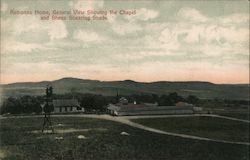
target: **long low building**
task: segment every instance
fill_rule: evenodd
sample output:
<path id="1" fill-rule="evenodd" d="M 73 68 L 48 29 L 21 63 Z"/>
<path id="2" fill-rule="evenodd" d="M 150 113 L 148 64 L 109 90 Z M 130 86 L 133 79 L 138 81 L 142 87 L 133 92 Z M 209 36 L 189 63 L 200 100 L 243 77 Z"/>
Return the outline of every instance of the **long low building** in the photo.
<path id="1" fill-rule="evenodd" d="M 127 103 L 129 104 L 116 103 L 118 104 L 109 104 L 109 106 L 107 108 L 107 112 L 112 115 L 119 116 L 139 115 L 154 115 L 173 114 L 193 114 L 194 112 L 193 106 L 189 105 L 190 106 L 159 106 L 144 104 L 133 104 Z"/>
<path id="2" fill-rule="evenodd" d="M 79 102 L 75 99 L 56 99 L 52 101 L 54 109 L 54 113 L 71 112 L 84 112 L 84 108 L 80 106 Z"/>

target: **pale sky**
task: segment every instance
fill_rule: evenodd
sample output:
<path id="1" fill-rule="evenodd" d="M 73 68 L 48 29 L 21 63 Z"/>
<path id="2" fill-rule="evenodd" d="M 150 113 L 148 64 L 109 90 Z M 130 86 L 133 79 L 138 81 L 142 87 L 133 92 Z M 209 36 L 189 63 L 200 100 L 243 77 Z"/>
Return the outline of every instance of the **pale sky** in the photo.
<path id="1" fill-rule="evenodd" d="M 249 4 L 248 0 L 234 1 L 199 0 L 191 1 L 169 1 L 158 0 L 154 1 L 146 0 L 129 1 L 101 0 L 90 1 L 86 0 L 78 0 L 68 1 L 64 0 L 50 1 L 39 0 L 35 1 L 29 0 L 1 0 L 1 83 L 53 80 L 65 77 L 72 77 L 107 81 L 131 79 L 137 81 L 207 81 L 215 83 L 249 83 Z M 13 15 L 9 12 L 13 9 L 21 11 L 26 10 L 71 10 L 75 9 L 103 11 L 116 10 L 136 10 L 136 14 L 131 16 L 125 15 L 107 16 L 108 20 L 98 21 L 84 21 L 56 20 L 42 21 L 38 15 Z"/>

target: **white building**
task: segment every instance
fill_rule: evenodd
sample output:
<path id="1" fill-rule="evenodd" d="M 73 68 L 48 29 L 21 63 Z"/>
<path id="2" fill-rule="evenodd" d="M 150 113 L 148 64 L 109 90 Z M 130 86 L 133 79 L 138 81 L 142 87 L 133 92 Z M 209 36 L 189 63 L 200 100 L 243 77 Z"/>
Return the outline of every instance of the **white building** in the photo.
<path id="1" fill-rule="evenodd" d="M 75 99 L 55 99 L 57 100 L 53 100 L 54 113 L 76 112 L 84 112 L 84 108 L 80 106 L 79 102 Z"/>
<path id="2" fill-rule="evenodd" d="M 128 100 L 124 97 L 122 97 L 119 99 L 119 103 L 124 104 L 128 104 Z"/>
<path id="3" fill-rule="evenodd" d="M 183 114 L 193 114 L 202 111 L 202 108 L 198 107 L 196 107 L 192 104 L 187 103 L 183 102 L 179 102 L 174 106 L 158 106 L 158 104 L 156 102 L 155 104 L 147 103 L 138 104 L 134 103 L 127 103 L 129 102 L 125 99 L 127 98 L 122 97 L 117 104 L 109 104 L 107 108 L 107 112 L 112 115 L 119 116 L 138 115 L 164 115 Z"/>

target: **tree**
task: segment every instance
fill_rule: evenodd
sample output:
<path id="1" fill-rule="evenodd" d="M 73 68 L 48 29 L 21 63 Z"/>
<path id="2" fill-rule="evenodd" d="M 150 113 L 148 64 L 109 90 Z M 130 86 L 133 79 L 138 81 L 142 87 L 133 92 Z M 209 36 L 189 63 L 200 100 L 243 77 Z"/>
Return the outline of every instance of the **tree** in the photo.
<path id="1" fill-rule="evenodd" d="M 159 104 L 161 106 L 172 106 L 176 104 L 176 103 L 180 101 L 184 101 L 184 98 L 180 96 L 175 92 L 174 93 L 170 93 L 167 97 L 167 95 L 163 95 L 160 97 Z"/>
<path id="2" fill-rule="evenodd" d="M 80 99 L 80 105 L 86 109 L 87 110 L 97 110 L 101 111 L 105 110 L 105 105 L 106 107 L 109 102 L 110 101 L 114 101 L 114 98 L 110 98 L 100 95 L 84 94 L 86 95 L 83 95 Z"/>
<path id="3" fill-rule="evenodd" d="M 10 97 L 6 99 L 3 103 L 1 107 L 1 114 L 7 113 L 16 114 L 23 113 L 23 106 L 20 101 L 20 99 L 11 97 Z"/>
<path id="4" fill-rule="evenodd" d="M 86 109 L 93 109 L 93 107 L 94 99 L 92 95 L 86 95 L 82 97 L 80 101 L 80 105 Z"/>
<path id="5" fill-rule="evenodd" d="M 199 100 L 196 96 L 192 95 L 189 95 L 187 98 L 187 102 L 192 104 L 197 105 L 199 101 Z"/>

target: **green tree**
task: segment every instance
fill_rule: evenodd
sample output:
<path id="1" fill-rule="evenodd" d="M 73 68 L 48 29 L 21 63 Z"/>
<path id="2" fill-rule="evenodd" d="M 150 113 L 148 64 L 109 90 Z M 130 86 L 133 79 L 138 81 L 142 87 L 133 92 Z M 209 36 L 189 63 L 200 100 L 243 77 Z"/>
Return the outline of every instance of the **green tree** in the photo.
<path id="1" fill-rule="evenodd" d="M 192 104 L 197 105 L 199 101 L 199 98 L 193 95 L 189 95 L 187 98 L 187 102 Z"/>

